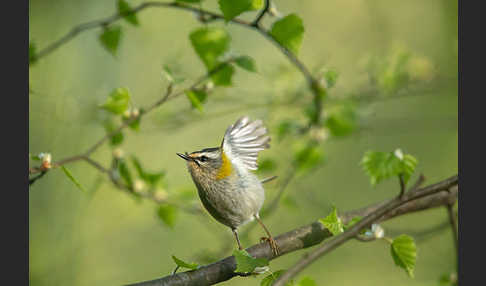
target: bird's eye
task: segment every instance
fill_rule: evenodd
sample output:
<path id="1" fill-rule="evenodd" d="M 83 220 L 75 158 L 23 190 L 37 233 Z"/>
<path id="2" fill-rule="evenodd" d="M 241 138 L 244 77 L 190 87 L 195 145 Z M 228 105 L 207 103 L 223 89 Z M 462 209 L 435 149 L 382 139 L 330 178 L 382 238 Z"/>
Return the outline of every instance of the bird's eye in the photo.
<path id="1" fill-rule="evenodd" d="M 208 157 L 203 155 L 203 156 L 200 157 L 200 161 L 205 162 L 208 160 Z"/>

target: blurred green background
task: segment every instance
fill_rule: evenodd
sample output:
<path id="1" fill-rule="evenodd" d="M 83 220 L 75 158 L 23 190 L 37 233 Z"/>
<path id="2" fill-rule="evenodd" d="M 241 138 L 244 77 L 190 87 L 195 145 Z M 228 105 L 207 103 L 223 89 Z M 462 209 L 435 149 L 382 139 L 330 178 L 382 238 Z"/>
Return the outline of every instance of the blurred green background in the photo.
<path id="1" fill-rule="evenodd" d="M 387 95 L 356 101 L 360 116 L 359 127 L 350 136 L 329 138 L 322 146 L 327 161 L 321 167 L 292 181 L 285 193 L 298 207 L 283 205 L 271 216 L 262 219 L 275 235 L 327 216 L 333 204 L 341 211 L 353 209 L 388 198 L 398 191 L 397 180 L 389 180 L 373 188 L 358 163 L 366 150 L 389 151 L 400 148 L 418 158 L 417 174 L 424 173 L 429 184 L 450 176 L 458 172 L 457 39 L 457 1 L 441 0 L 420 1 L 374 0 L 274 1 L 282 14 L 296 13 L 303 18 L 305 33 L 299 57 L 313 72 L 324 66 L 340 72 L 337 84 L 330 92 L 330 98 L 375 94 L 376 89 L 370 88 L 368 58 L 392 59 L 398 51 L 408 51 L 415 60 L 411 75 L 417 75 L 419 84 Z M 128 194 L 115 188 L 92 167 L 83 162 L 66 165 L 86 189 L 84 194 L 58 170 L 54 170 L 33 185 L 29 193 L 29 268 L 31 285 L 117 285 L 152 279 L 169 274 L 175 267 L 171 254 L 190 261 L 203 262 L 202 256 L 211 256 L 228 243 L 236 249 L 230 230 L 207 215 L 199 217 L 179 211 L 174 228 L 167 227 L 157 216 L 155 203 L 147 200 L 138 201 Z M 29 68 L 31 92 L 29 99 L 29 152 L 52 152 L 54 161 L 83 151 L 105 134 L 102 123 L 107 113 L 97 108 L 115 87 L 128 87 L 135 106 L 146 106 L 161 97 L 167 84 L 161 74 L 163 64 L 167 64 L 188 83 L 206 71 L 190 44 L 188 34 L 201 25 L 191 13 L 168 9 L 155 8 L 142 11 L 138 16 L 141 26 L 134 27 L 122 21 L 123 38 L 116 58 L 101 47 L 98 38 L 101 29 L 86 32 Z M 204 114 L 192 109 L 185 96 L 174 100 L 144 118 L 139 132 L 128 130 L 121 147 L 126 155 L 135 154 L 148 170 L 166 170 L 166 190 L 171 196 L 182 190 L 192 190 L 193 199 L 184 203 L 200 205 L 195 188 L 183 162 L 175 153 L 217 146 L 227 126 L 243 114 L 264 119 L 274 137 L 280 119 L 302 119 L 304 106 L 312 99 L 302 76 L 273 45 L 254 32 L 238 26 L 216 22 L 210 26 L 225 27 L 232 37 L 231 50 L 237 53 L 251 55 L 256 61 L 259 73 L 250 73 L 238 69 L 229 88 L 216 88 L 205 105 Z M 407 233 L 415 237 L 418 248 L 415 279 L 411 279 L 393 263 L 387 243 L 380 241 L 368 243 L 350 242 L 313 264 L 301 274 L 311 276 L 320 285 L 438 285 L 439 276 L 455 270 L 455 258 L 451 233 L 448 227 L 431 235 L 424 235 L 423 231 L 447 221 L 446 209 L 436 209 L 395 219 L 384 224 L 388 236 Z M 117 10 L 114 0 L 58 1 L 29 1 L 29 37 L 41 49 L 80 23 L 111 15 Z M 273 140 L 271 149 L 260 154 L 260 158 L 271 158 L 278 163 L 271 175 L 285 176 L 295 137 L 283 141 Z M 271 262 L 271 270 L 287 269 L 311 248 L 287 255 Z M 111 148 L 106 144 L 92 156 L 108 168 L 111 158 Z M 235 278 L 221 285 L 258 285 L 262 277 L 252 278 Z M 264 232 L 257 226 L 243 242 L 247 246 L 256 243 Z M 297 94 L 299 105 L 276 105 L 271 103 Z M 278 181 L 266 185 L 267 202 L 277 194 Z M 218 11 L 217 0 L 203 1 L 203 8 Z M 276 19 L 266 16 L 263 23 L 268 26 Z M 230 254 L 230 250 L 213 257 L 213 261 Z M 246 13 L 242 18 L 251 19 L 257 13 Z M 128 1 L 134 6 L 142 1 Z"/>

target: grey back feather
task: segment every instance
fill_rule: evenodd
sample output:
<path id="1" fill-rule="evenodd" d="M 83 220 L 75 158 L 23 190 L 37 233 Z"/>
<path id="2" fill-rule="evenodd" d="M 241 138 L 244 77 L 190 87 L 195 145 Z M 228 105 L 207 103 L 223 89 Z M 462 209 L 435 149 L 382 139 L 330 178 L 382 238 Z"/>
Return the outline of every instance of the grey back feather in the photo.
<path id="1" fill-rule="evenodd" d="M 231 161 L 240 163 L 249 170 L 257 170 L 257 160 L 258 152 L 270 147 L 269 143 L 270 138 L 267 134 L 267 130 L 261 120 L 250 121 L 249 117 L 245 116 L 240 118 L 232 125 L 228 127 L 225 133 L 222 144 L 223 151 L 224 151 Z"/>

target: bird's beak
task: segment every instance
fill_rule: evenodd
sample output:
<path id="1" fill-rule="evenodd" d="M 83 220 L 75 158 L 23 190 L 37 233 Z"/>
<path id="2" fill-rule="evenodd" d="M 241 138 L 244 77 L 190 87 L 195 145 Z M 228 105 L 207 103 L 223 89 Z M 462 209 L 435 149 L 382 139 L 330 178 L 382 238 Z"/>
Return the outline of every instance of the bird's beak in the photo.
<path id="1" fill-rule="evenodd" d="M 176 153 L 178 156 L 187 161 L 192 160 L 192 158 L 186 154 Z"/>

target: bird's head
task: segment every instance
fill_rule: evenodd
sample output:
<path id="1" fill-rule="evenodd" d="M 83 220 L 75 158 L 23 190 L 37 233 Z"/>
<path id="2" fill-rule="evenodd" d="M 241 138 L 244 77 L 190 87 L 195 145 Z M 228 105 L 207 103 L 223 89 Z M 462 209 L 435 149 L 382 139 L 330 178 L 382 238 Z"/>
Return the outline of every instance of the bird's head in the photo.
<path id="1" fill-rule="evenodd" d="M 199 178 L 203 177 L 211 179 L 221 179 L 227 177 L 231 172 L 231 164 L 226 156 L 219 146 L 215 148 L 207 148 L 199 151 L 195 151 L 189 154 L 186 152 L 185 154 L 177 153 L 178 156 L 187 161 L 187 165 L 189 170 L 194 177 Z"/>

